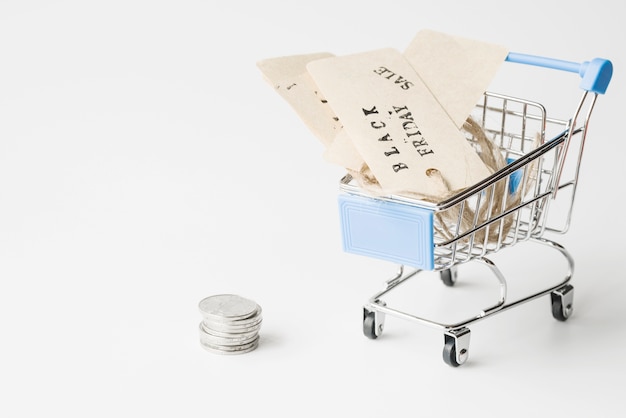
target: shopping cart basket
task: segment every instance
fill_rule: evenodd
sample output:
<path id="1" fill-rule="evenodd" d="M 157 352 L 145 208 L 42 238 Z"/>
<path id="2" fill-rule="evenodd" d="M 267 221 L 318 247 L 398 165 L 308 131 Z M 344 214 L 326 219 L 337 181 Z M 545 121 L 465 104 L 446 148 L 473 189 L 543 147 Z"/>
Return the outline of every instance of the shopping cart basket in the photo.
<path id="1" fill-rule="evenodd" d="M 359 186 L 349 174 L 340 180 L 339 208 L 344 251 L 393 262 L 399 265 L 398 273 L 385 283 L 383 290 L 375 294 L 363 307 L 363 331 L 368 338 L 375 339 L 381 335 L 386 314 L 434 327 L 444 332 L 443 360 L 454 368 L 465 363 L 469 354 L 470 324 L 550 293 L 553 317 L 563 322 L 571 315 L 573 303 L 573 287 L 570 283 L 575 262 L 563 246 L 543 236 L 547 231 L 563 235 L 569 228 L 588 122 L 598 95 L 605 93 L 612 75 L 611 61 L 598 58 L 588 62 L 577 63 L 510 52 L 506 61 L 577 73 L 581 76 L 582 96 L 570 120 L 549 119 L 542 104 L 518 98 L 487 92 L 475 108 L 471 116 L 500 150 L 507 165 L 481 182 L 438 204 L 399 195 L 373 196 Z M 454 286 L 457 279 L 457 266 L 470 262 L 483 263 L 498 280 L 500 297 L 497 302 L 467 319 L 447 324 L 389 306 L 382 297 L 421 272 L 437 272 L 445 285 Z M 530 242 L 548 247 L 565 258 L 568 267 L 564 279 L 557 284 L 513 300 L 507 300 L 507 282 L 502 271 L 487 256 L 522 242 Z M 557 201 L 565 201 L 565 211 L 560 211 L 557 225 L 548 215 L 550 207 Z M 481 145 L 474 135 L 467 133 L 467 139 L 478 151 Z"/>

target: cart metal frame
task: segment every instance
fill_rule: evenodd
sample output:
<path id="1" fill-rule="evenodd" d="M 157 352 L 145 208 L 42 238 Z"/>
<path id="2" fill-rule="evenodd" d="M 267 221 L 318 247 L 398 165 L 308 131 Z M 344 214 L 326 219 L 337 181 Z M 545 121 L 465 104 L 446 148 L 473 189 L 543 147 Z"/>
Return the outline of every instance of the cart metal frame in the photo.
<path id="1" fill-rule="evenodd" d="M 578 73 L 582 79 L 580 86 L 583 92 L 572 118 L 568 120 L 548 118 L 544 106 L 533 101 L 487 92 L 471 114 L 510 163 L 481 182 L 438 204 L 396 195 L 373 197 L 357 186 L 349 174 L 340 180 L 340 194 L 357 200 L 356 211 L 360 202 L 427 213 L 432 219 L 432 244 L 425 243 L 429 258 L 427 264 L 417 260 L 409 269 L 407 263 L 399 263 L 397 274 L 385 282 L 383 289 L 371 297 L 363 306 L 363 332 L 370 340 L 381 336 L 387 314 L 444 331 L 443 361 L 454 368 L 465 363 L 469 356 L 470 325 L 496 314 L 550 294 L 553 317 L 561 322 L 566 320 L 572 315 L 574 288 L 570 283 L 574 270 L 574 260 L 568 251 L 560 244 L 543 236 L 547 232 L 563 234 L 569 229 L 589 120 L 598 96 L 605 93 L 612 75 L 611 61 L 598 58 L 581 64 L 529 55 L 510 53 L 506 61 Z M 481 309 L 473 316 L 451 323 L 443 323 L 389 306 L 383 297 L 426 270 L 438 272 L 445 286 L 453 286 L 457 282 L 458 265 L 470 262 L 480 263 L 487 267 L 499 282 L 500 298 L 492 305 Z M 507 281 L 503 273 L 488 256 L 521 242 L 529 242 L 546 247 L 565 258 L 567 266 L 564 276 L 558 283 L 514 300 L 507 300 Z M 357 233 L 365 226 L 349 221 L 349 212 L 341 213 L 344 232 L 344 251 L 395 261 L 394 257 L 384 251 L 355 249 L 346 244 L 346 234 Z M 557 226 L 548 215 L 550 207 L 558 198 L 564 205 L 565 213 Z M 476 138 L 468 134 L 466 139 L 480 151 L 480 146 Z M 358 230 L 346 232 L 346 227 Z M 494 199 L 498 192 L 502 199 Z"/>

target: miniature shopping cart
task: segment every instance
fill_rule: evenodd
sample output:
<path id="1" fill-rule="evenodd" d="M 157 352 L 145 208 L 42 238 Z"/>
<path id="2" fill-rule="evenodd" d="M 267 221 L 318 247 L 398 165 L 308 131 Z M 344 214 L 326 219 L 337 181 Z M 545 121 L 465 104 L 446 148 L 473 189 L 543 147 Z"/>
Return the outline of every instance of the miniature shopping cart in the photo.
<path id="1" fill-rule="evenodd" d="M 539 103 L 487 92 L 474 109 L 471 116 L 502 153 L 506 165 L 483 181 L 438 204 L 399 195 L 373 196 L 358 185 L 349 174 L 340 181 L 339 207 L 344 251 L 391 262 L 400 265 L 397 274 L 385 283 L 383 290 L 375 294 L 363 307 L 363 331 L 368 338 L 375 339 L 381 335 L 386 314 L 443 330 L 444 335 L 443 359 L 449 366 L 458 367 L 468 360 L 470 334 L 469 325 L 492 315 L 549 294 L 554 318 L 563 322 L 572 314 L 573 287 L 570 283 L 575 262 L 563 246 L 544 237 L 545 232 L 564 234 L 569 228 L 588 122 L 598 95 L 605 93 L 612 75 L 611 61 L 598 58 L 582 64 L 522 54 L 510 53 L 506 61 L 578 73 L 581 78 L 582 96 L 570 120 L 559 120 L 547 117 L 545 108 Z M 422 317 L 390 305 L 382 298 L 402 284 L 424 272 L 435 272 L 446 286 L 455 286 L 459 266 L 470 262 L 482 263 L 497 278 L 500 296 L 497 302 L 467 319 L 448 323 Z M 502 272 L 488 256 L 523 242 L 545 246 L 564 258 L 567 269 L 564 279 L 545 289 L 507 301 L 507 282 Z M 549 219 L 549 208 L 562 200 L 558 222 Z M 480 143 L 473 135 L 467 134 L 467 140 L 479 151 Z"/>

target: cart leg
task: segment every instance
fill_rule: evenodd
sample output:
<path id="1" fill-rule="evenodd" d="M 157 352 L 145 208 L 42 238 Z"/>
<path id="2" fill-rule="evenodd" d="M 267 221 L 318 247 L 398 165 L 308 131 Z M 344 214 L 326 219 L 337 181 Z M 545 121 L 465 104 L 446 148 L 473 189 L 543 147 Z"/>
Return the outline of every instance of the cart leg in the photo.
<path id="1" fill-rule="evenodd" d="M 468 358 L 469 352 L 470 332 L 469 328 L 462 328 L 451 330 L 444 333 L 444 340 L 443 359 L 445 363 L 453 367 L 457 367 L 465 363 Z"/>
<path id="2" fill-rule="evenodd" d="M 385 314 L 381 312 L 364 307 L 363 310 L 363 332 L 365 336 L 371 339 L 375 339 L 382 335 L 383 330 L 384 326 Z M 376 301 L 375 303 L 385 306 L 385 303 L 381 301 Z"/>
<path id="3" fill-rule="evenodd" d="M 551 291 L 551 295 L 552 313 L 554 318 L 560 321 L 564 321 L 568 319 L 571 315 L 573 310 L 573 301 L 574 289 L 572 285 L 566 284 L 560 288 L 552 292 Z"/>

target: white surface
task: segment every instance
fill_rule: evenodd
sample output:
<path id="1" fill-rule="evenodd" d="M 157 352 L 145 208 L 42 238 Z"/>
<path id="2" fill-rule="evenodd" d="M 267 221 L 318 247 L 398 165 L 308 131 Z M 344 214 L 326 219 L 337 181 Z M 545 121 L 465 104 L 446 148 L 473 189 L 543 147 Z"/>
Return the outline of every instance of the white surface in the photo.
<path id="1" fill-rule="evenodd" d="M 477 416 L 617 416 L 622 405 L 626 308 L 624 302 L 621 191 L 624 175 L 623 105 L 626 27 L 614 1 L 520 2 L 505 5 L 499 1 L 443 2 L 317 1 L 313 2 L 113 1 L 102 2 L 54 1 L 0 3 L 0 388 L 0 415 L 8 417 L 235 416 L 319 417 L 324 416 L 451 416 L 470 411 Z M 339 55 L 385 47 L 404 48 L 422 27 L 506 45 L 513 51 L 579 61 L 600 57 L 612 59 L 616 71 L 607 94 L 599 100 L 591 123 L 572 229 L 560 239 L 576 259 L 574 316 L 564 324 L 553 320 L 546 297 L 473 325 L 469 362 L 456 370 L 441 361 L 441 332 L 389 317 L 384 335 L 374 342 L 361 335 L 361 306 L 396 269 L 386 263 L 341 253 L 336 201 L 337 183 L 343 171 L 322 161 L 320 145 L 281 98 L 264 81 L 254 63 L 268 57 L 325 51 Z M 260 348 L 243 356 L 217 356 L 201 349 L 197 332 L 199 300 L 217 293 L 235 293 L 256 300 L 264 309 Z M 558 118 L 568 116 L 578 97 L 577 78 L 565 75 L 569 87 L 563 94 L 527 78 L 522 91 L 527 98 L 553 97 Z M 557 265 L 538 261 L 536 273 L 559 276 Z M 508 266 L 533 266 L 521 250 Z M 505 79 L 502 84 L 516 87 L 520 80 Z"/>

